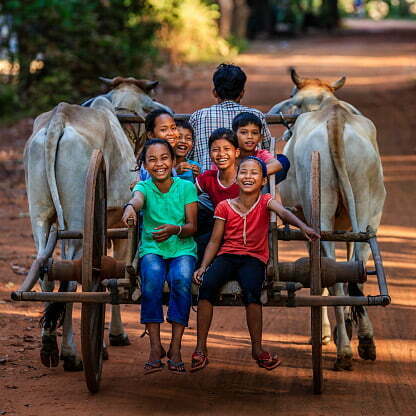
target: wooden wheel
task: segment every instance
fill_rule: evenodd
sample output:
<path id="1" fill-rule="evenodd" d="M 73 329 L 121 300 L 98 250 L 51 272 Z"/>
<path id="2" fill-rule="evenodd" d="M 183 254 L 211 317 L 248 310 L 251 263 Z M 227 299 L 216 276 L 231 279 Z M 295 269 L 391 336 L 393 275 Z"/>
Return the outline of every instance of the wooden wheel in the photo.
<path id="1" fill-rule="evenodd" d="M 313 306 L 311 309 L 311 327 L 312 349 L 313 379 L 313 390 L 314 394 L 321 394 L 323 389 L 322 358 L 322 306 Z M 313 151 L 311 158 L 311 214 L 310 223 L 311 227 L 320 232 L 320 207 L 321 203 L 320 192 L 320 156 L 318 151 Z M 311 287 L 310 291 L 311 295 L 321 295 L 322 291 L 321 282 L 321 267 L 320 240 L 316 240 L 310 244 L 310 259 Z"/>
<path id="2" fill-rule="evenodd" d="M 82 273 L 82 288 L 83 292 L 104 290 L 100 284 L 99 276 L 101 265 L 101 256 L 106 254 L 106 177 L 105 164 L 102 152 L 95 149 L 91 157 L 86 180 L 85 191 Z M 89 390 L 94 393 L 99 390 L 102 369 L 103 349 L 103 339 L 105 316 L 105 304 L 85 303 L 82 305 L 81 320 L 81 333 L 82 353 L 86 382 Z"/>

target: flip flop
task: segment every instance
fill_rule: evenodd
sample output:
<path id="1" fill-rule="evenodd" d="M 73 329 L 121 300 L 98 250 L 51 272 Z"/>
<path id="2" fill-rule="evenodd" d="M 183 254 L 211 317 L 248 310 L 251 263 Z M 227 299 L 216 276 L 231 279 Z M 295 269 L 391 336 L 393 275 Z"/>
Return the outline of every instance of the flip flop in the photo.
<path id="1" fill-rule="evenodd" d="M 144 374 L 146 375 L 161 371 L 165 365 L 160 359 L 159 360 L 151 361 L 146 362 L 144 366 Z"/>
<path id="2" fill-rule="evenodd" d="M 192 362 L 190 371 L 193 372 L 201 370 L 207 366 L 209 361 L 208 362 L 208 357 L 204 354 L 200 352 L 194 352 L 192 355 Z"/>
<path id="3" fill-rule="evenodd" d="M 183 362 L 175 362 L 170 359 L 167 360 L 168 365 L 168 369 L 172 372 L 178 374 L 182 374 L 186 373 L 186 370 Z"/>
<path id="4" fill-rule="evenodd" d="M 276 354 L 272 356 L 269 352 L 264 352 L 258 356 L 256 360 L 257 363 L 260 368 L 263 368 L 269 371 L 273 370 L 274 369 L 279 366 L 280 366 L 281 362 L 277 355 Z"/>

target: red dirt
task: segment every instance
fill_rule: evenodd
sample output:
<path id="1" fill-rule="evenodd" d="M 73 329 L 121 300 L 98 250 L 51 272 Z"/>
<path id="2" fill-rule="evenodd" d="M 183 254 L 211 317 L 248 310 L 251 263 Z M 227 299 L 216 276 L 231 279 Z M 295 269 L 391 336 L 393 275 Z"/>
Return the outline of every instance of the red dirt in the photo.
<path id="1" fill-rule="evenodd" d="M 10 302 L 9 293 L 17 288 L 26 272 L 35 254 L 27 212 L 22 159 L 23 146 L 30 132 L 30 121 L 23 121 L 10 128 L 0 128 L 0 231 L 0 415 L 45 415 L 55 411 L 60 415 L 214 414 L 223 415 L 270 414 L 313 415 L 415 415 L 416 305 L 416 143 L 413 135 L 416 130 L 416 43 L 416 25 L 391 23 L 380 26 L 355 24 L 354 29 L 332 37 L 314 36 L 308 39 L 254 43 L 249 52 L 236 59 L 247 72 L 249 81 L 244 103 L 266 110 L 287 96 L 291 88 L 286 66 L 295 65 L 300 74 L 334 80 L 345 73 L 348 83 L 337 95 L 356 106 L 375 123 L 385 171 L 385 180 L 388 194 L 379 235 L 393 302 L 390 307 L 370 310 L 375 329 L 378 356 L 376 362 L 365 362 L 357 358 L 355 337 L 353 343 L 355 358 L 353 372 L 335 372 L 331 370 L 335 354 L 334 344 L 324 347 L 325 391 L 321 397 L 311 395 L 311 356 L 308 331 L 309 313 L 307 309 L 266 309 L 264 315 L 264 338 L 266 348 L 279 352 L 284 364 L 272 373 L 259 369 L 251 359 L 243 309 L 237 308 L 217 308 L 209 341 L 211 363 L 205 371 L 183 376 L 171 375 L 167 371 L 144 377 L 142 369 L 148 349 L 148 339 L 138 337 L 143 329 L 138 323 L 138 306 L 124 307 L 124 317 L 132 345 L 124 348 L 110 348 L 110 359 L 104 366 L 101 391 L 93 396 L 88 393 L 82 373 L 65 374 L 62 367 L 45 369 L 38 359 L 39 331 L 37 324 L 41 309 L 39 304 Z M 159 95 L 161 100 L 180 112 L 190 112 L 199 107 L 212 104 L 210 78 L 214 65 L 193 72 L 193 78 L 182 91 L 167 87 Z M 195 313 L 191 312 L 190 328 L 186 330 L 183 354 L 188 362 L 195 342 Z M 301 255 L 302 245 L 286 243 L 282 252 L 287 260 Z M 377 292 L 373 278 L 366 288 L 368 295 Z M 167 343 L 170 326 L 164 325 L 163 340 Z M 79 332 L 79 307 L 75 314 L 75 329 Z"/>

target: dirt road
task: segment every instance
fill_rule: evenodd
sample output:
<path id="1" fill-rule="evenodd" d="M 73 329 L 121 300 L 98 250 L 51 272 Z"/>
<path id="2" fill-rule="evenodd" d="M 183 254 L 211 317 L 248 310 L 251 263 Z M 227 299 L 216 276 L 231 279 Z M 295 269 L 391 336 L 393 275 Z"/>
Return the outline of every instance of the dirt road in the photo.
<path id="1" fill-rule="evenodd" d="M 416 25 L 389 23 L 382 27 L 353 23 L 354 29 L 329 37 L 313 36 L 309 39 L 255 43 L 250 50 L 236 60 L 247 72 L 249 80 L 244 103 L 266 110 L 276 102 L 287 97 L 291 87 L 287 71 L 288 65 L 294 65 L 300 74 L 334 80 L 342 75 L 347 75 L 347 84 L 337 95 L 356 106 L 376 124 L 383 162 L 388 195 L 379 235 L 393 302 L 390 307 L 370 310 L 375 329 L 377 348 L 377 362 L 364 362 L 357 358 L 355 336 L 352 344 L 356 358 L 353 372 L 335 372 L 331 370 L 335 354 L 334 344 L 324 347 L 325 391 L 321 397 L 311 395 L 311 355 L 308 340 L 309 311 L 305 309 L 266 309 L 264 316 L 264 338 L 266 347 L 279 353 L 284 361 L 282 367 L 270 373 L 256 367 L 251 357 L 243 310 L 239 308 L 217 308 L 209 341 L 211 363 L 205 371 L 192 375 L 178 376 L 164 372 L 145 377 L 141 374 L 148 347 L 148 338 L 139 338 L 143 328 L 138 325 L 138 307 L 124 307 L 124 316 L 132 345 L 124 348 L 110 348 L 110 361 L 105 362 L 101 392 L 93 397 L 87 392 L 82 373 L 67 374 L 61 368 L 45 369 L 38 360 L 40 304 L 10 303 L 9 292 L 17 288 L 35 253 L 28 219 L 21 159 L 30 124 L 24 121 L 13 128 L 0 130 L 0 222 L 0 414 L 34 416 L 51 414 L 68 415 L 240 415 L 260 414 L 310 415 L 414 415 L 416 398 L 416 219 L 415 215 L 416 199 Z M 197 71 L 183 89 L 165 88 L 159 97 L 178 112 L 189 112 L 199 107 L 212 104 L 210 78 L 213 66 Z M 191 312 L 191 324 L 184 337 L 184 357 L 189 360 L 195 341 L 195 313 Z M 301 255 L 302 246 L 285 244 L 284 257 L 291 260 Z M 374 280 L 370 279 L 366 294 L 376 293 Z M 164 325 L 162 338 L 167 342 L 170 326 Z M 76 310 L 76 329 L 80 313 Z"/>

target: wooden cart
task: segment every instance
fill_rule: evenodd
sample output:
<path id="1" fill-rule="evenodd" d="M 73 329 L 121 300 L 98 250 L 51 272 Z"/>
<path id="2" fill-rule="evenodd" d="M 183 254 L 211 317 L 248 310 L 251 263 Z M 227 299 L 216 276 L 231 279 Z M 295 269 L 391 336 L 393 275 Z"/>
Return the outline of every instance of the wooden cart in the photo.
<path id="1" fill-rule="evenodd" d="M 82 302 L 81 333 L 82 355 L 87 386 L 93 394 L 99 391 L 103 361 L 103 345 L 105 314 L 105 304 L 140 304 L 140 288 L 139 277 L 134 265 L 138 239 L 137 228 L 133 226 L 121 229 L 107 229 L 106 218 L 106 168 L 102 152 L 97 150 L 92 153 L 85 186 L 84 229 L 59 231 L 51 229 L 45 250 L 34 262 L 21 288 L 10 295 L 14 301 L 67 302 Z M 312 360 L 313 364 L 313 393 L 320 394 L 323 388 L 321 330 L 322 328 L 322 306 L 387 306 L 390 302 L 385 275 L 376 236 L 372 230 L 360 233 L 340 231 L 328 232 L 320 229 L 320 161 L 318 151 L 311 154 L 311 212 L 310 225 L 321 233 L 321 239 L 310 243 L 310 255 L 295 262 L 278 262 L 278 241 L 307 240 L 302 232 L 285 227 L 277 227 L 275 214 L 271 216 L 270 229 L 271 259 L 266 287 L 264 293 L 268 297 L 263 306 L 311 307 Z M 375 268 L 367 271 L 362 261 L 337 262 L 320 256 L 320 241 L 364 242 L 370 245 Z M 379 294 L 375 296 L 321 296 L 322 289 L 338 282 L 364 282 L 369 274 L 377 275 Z M 83 239 L 83 254 L 80 260 L 60 260 L 52 257 L 57 241 L 65 239 Z M 37 282 L 40 273 L 46 280 L 77 281 L 82 285 L 82 292 L 40 292 L 32 291 Z M 107 238 L 118 239 L 128 239 L 129 260 L 126 264 L 107 256 Z M 218 305 L 225 306 L 242 306 L 241 291 L 237 282 L 229 282 L 223 287 Z M 122 122 L 140 122 L 137 117 L 120 116 Z M 282 123 L 281 116 L 268 117 L 268 123 Z M 310 295 L 296 295 L 300 288 L 310 288 Z M 274 177 L 270 178 L 271 191 L 275 190 Z M 181 115 L 176 118 L 184 118 L 188 115 Z"/>

